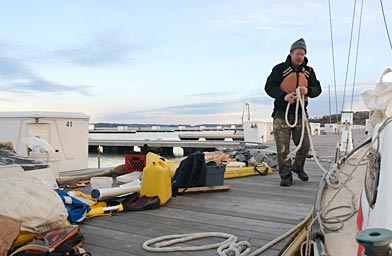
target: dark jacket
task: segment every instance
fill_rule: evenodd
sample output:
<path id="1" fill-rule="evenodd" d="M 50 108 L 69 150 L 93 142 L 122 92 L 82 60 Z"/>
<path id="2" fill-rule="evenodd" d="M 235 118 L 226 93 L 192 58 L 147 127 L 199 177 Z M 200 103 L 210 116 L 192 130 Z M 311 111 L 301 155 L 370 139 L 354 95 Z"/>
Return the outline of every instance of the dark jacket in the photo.
<path id="1" fill-rule="evenodd" d="M 265 86 L 265 90 L 267 94 L 271 97 L 275 99 L 274 104 L 274 109 L 271 117 L 285 118 L 285 114 L 288 102 L 283 100 L 287 93 L 279 88 L 285 76 L 289 73 L 295 73 L 298 77 L 301 72 L 305 75 L 308 83 L 308 92 L 307 96 L 311 99 L 320 95 L 322 91 L 320 83 L 317 79 L 314 71 L 312 67 L 307 66 L 308 60 L 305 56 L 304 62 L 298 69 L 297 71 L 293 70 L 290 55 L 288 55 L 285 62 L 280 63 L 273 68 L 271 73 L 267 79 Z M 294 117 L 296 103 L 290 105 L 289 116 Z M 305 110 L 307 109 L 308 101 L 305 101 Z M 298 88 L 298 78 L 296 86 Z"/>

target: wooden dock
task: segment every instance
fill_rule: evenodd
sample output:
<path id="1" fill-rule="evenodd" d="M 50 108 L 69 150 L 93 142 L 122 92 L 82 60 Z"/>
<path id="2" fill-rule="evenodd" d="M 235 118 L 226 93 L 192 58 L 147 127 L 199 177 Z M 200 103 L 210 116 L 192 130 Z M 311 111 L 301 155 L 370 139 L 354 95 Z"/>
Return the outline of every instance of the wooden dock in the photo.
<path id="1" fill-rule="evenodd" d="M 172 147 L 195 148 L 212 148 L 225 147 L 232 148 L 239 147 L 241 142 L 239 141 L 228 141 L 218 140 L 210 141 L 188 140 L 107 140 L 89 139 L 89 146 L 97 146 L 99 145 L 107 147 L 108 146 L 125 147 L 138 146 L 142 146 L 146 144 L 151 147 L 174 148 Z"/>
<path id="2" fill-rule="evenodd" d="M 254 251 L 286 232 L 300 222 L 311 211 L 322 173 L 313 160 L 307 159 L 305 169 L 311 179 L 307 182 L 303 182 L 294 176 L 294 185 L 290 187 L 279 187 L 280 177 L 276 171 L 266 176 L 254 176 L 225 180 L 224 184 L 229 185 L 231 189 L 227 191 L 194 193 L 189 193 L 170 199 L 167 204 L 159 209 L 135 212 L 127 212 L 117 213 L 112 216 L 98 217 L 85 220 L 80 224 L 81 232 L 85 237 L 84 248 L 95 256 L 158 255 L 217 255 L 216 249 L 194 252 L 182 252 L 154 253 L 145 251 L 141 245 L 146 241 L 156 237 L 182 233 L 205 232 L 221 232 L 233 234 L 240 240 L 244 240 L 250 242 Z M 329 168 L 330 161 L 334 161 L 336 144 L 338 137 L 334 135 L 321 135 L 314 137 L 315 148 L 325 168 Z M 285 239 L 260 255 L 276 256 L 283 249 L 289 239 Z M 223 239 L 209 239 L 200 241 L 193 241 L 192 245 L 215 243 Z M 364 132 L 357 131 L 354 135 L 354 143 L 358 145 L 362 141 L 356 138 L 365 138 Z M 269 150 L 274 150 L 275 146 L 271 143 Z"/>

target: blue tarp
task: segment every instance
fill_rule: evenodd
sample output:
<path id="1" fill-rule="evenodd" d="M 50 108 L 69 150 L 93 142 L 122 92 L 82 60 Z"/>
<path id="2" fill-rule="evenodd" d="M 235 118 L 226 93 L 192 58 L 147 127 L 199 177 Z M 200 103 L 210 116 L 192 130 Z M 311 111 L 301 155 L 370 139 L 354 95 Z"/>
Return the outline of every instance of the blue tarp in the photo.
<path id="1" fill-rule="evenodd" d="M 62 200 L 68 213 L 68 219 L 71 223 L 84 221 L 83 220 L 85 219 L 86 215 L 91 209 L 89 205 L 71 196 L 66 192 L 62 190 L 56 190 L 57 194 L 58 193 Z"/>

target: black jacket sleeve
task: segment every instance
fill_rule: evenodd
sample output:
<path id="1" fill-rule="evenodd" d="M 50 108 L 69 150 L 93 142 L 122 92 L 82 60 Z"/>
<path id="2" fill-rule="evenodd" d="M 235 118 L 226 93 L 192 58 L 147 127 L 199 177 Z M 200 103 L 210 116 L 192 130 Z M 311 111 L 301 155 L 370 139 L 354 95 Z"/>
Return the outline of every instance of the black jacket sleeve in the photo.
<path id="1" fill-rule="evenodd" d="M 320 83 L 317 79 L 314 70 L 311 71 L 308 81 L 308 91 L 307 95 L 309 98 L 313 98 L 316 97 L 320 95 L 322 91 Z"/>
<path id="2" fill-rule="evenodd" d="M 278 64 L 273 68 L 271 73 L 268 77 L 265 86 L 265 92 L 271 97 L 278 100 L 283 100 L 286 94 L 285 92 L 279 89 L 279 87 L 282 81 L 282 69 L 280 66 L 283 64 Z"/>

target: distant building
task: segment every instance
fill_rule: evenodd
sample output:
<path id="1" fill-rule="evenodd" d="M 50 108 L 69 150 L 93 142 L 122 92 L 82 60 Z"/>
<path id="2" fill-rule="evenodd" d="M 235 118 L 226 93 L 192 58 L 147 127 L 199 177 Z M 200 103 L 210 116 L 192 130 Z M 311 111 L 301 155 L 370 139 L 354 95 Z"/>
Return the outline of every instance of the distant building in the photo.
<path id="1" fill-rule="evenodd" d="M 325 124 L 324 129 L 324 134 L 336 134 L 338 129 L 337 124 Z"/>
<path id="2" fill-rule="evenodd" d="M 310 127 L 310 132 L 312 136 L 315 135 L 319 135 L 321 134 L 320 123 L 309 123 Z"/>
<path id="3" fill-rule="evenodd" d="M 128 126 L 118 126 L 117 129 L 119 131 L 124 131 L 128 130 Z"/>

